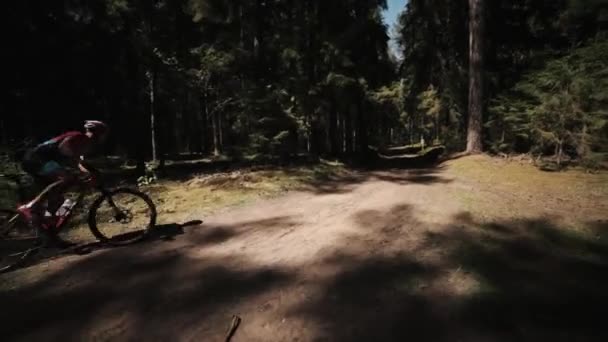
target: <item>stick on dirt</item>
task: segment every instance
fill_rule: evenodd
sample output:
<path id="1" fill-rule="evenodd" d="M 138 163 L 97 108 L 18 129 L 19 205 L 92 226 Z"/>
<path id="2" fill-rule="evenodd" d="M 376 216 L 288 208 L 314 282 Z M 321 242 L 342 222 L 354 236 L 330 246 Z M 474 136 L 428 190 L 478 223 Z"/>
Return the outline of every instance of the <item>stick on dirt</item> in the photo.
<path id="1" fill-rule="evenodd" d="M 233 337 L 235 332 L 239 325 L 241 321 L 241 318 L 233 314 L 231 324 L 226 336 L 225 342 L 230 342 L 231 338 Z"/>

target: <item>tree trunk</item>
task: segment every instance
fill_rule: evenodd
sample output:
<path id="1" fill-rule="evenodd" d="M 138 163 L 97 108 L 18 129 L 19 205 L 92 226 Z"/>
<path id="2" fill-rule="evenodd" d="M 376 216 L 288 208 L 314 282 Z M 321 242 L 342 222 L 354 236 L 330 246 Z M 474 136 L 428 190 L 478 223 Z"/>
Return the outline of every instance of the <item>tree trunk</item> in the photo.
<path id="1" fill-rule="evenodd" d="M 209 120 L 208 109 L 208 103 L 207 92 L 208 91 L 204 90 L 202 95 L 201 102 L 201 111 L 203 127 L 202 128 L 203 133 L 203 137 L 201 137 L 203 146 L 203 151 L 207 153 L 210 149 L 209 148 L 209 129 L 208 124 Z"/>
<path id="2" fill-rule="evenodd" d="M 339 139 L 337 125 L 338 116 L 337 112 L 337 108 L 336 104 L 334 100 L 332 100 L 330 105 L 329 122 L 329 135 L 330 151 L 332 156 L 334 157 L 338 156 L 338 148 L 339 142 L 338 144 Z"/>
<path id="3" fill-rule="evenodd" d="M 244 17 L 243 4 L 239 4 L 238 6 L 239 16 L 239 37 L 240 47 L 245 50 L 245 34 L 244 21 Z"/>
<path id="4" fill-rule="evenodd" d="M 263 72 L 264 58 L 263 59 L 264 40 L 263 42 L 264 34 L 264 10 L 262 4 L 263 0 L 257 0 L 255 4 L 255 24 L 254 47 L 254 57 L 258 65 L 259 72 Z"/>
<path id="5" fill-rule="evenodd" d="M 196 106 L 195 121 L 196 127 L 195 134 L 193 138 L 196 142 L 196 152 L 200 153 L 204 152 L 204 139 L 205 133 L 204 128 L 205 126 L 203 118 L 203 104 L 202 99 L 200 96 L 198 99 L 198 106 Z"/>
<path id="6" fill-rule="evenodd" d="M 347 146 L 346 139 L 347 132 L 346 125 L 346 118 L 349 114 L 349 109 L 342 113 L 341 118 L 339 122 L 340 126 L 340 152 L 343 154 L 347 153 L 346 152 L 346 144 Z"/>
<path id="7" fill-rule="evenodd" d="M 7 146 L 8 144 L 8 133 L 6 127 L 5 121 L 4 119 L 0 119 L 0 131 L 1 137 L 0 144 L 2 144 L 2 146 Z"/>
<path id="8" fill-rule="evenodd" d="M 220 155 L 219 154 L 219 135 L 218 130 L 217 113 L 212 113 L 211 118 L 212 123 L 213 139 L 213 154 L 216 156 Z"/>
<path id="9" fill-rule="evenodd" d="M 185 148 L 184 152 L 192 153 L 193 149 L 192 138 L 192 129 L 193 127 L 190 112 L 190 103 L 189 92 L 187 88 L 186 88 L 182 97 L 182 111 L 184 120 L 183 121 L 184 126 L 183 131 Z"/>
<path id="10" fill-rule="evenodd" d="M 559 169 L 561 166 L 561 162 L 563 154 L 563 143 L 561 140 L 558 142 L 557 149 L 557 165 Z"/>
<path id="11" fill-rule="evenodd" d="M 224 146 L 223 128 L 221 112 L 220 114 L 219 110 L 217 114 L 218 134 L 219 150 L 222 151 Z"/>
<path id="12" fill-rule="evenodd" d="M 140 65 L 138 61 L 137 53 L 133 47 L 129 47 L 126 53 L 126 58 L 127 70 L 130 82 L 127 87 L 132 97 L 125 108 L 133 115 L 128 116 L 130 128 L 134 134 L 129 137 L 128 144 L 129 155 L 136 157 L 136 172 L 141 175 L 145 173 L 145 162 L 146 154 L 145 147 L 148 146 L 145 130 L 138 129 L 143 124 L 147 124 L 148 119 L 142 107 L 143 100 L 141 97 L 142 82 Z M 125 32 L 130 32 L 129 28 L 129 24 L 127 21 Z M 32 125 L 27 125 L 28 128 Z"/>
<path id="13" fill-rule="evenodd" d="M 173 128 L 173 132 L 175 144 L 175 153 L 180 154 L 183 150 L 182 138 L 183 122 L 181 108 L 177 107 L 177 110 L 173 109 L 175 110 L 175 118 Z"/>
<path id="14" fill-rule="evenodd" d="M 158 158 L 157 152 L 156 135 L 156 129 L 155 106 L 155 94 L 156 72 L 153 70 L 148 72 L 149 85 L 149 89 L 150 123 L 151 145 L 152 151 L 152 159 L 155 163 Z"/>
<path id="15" fill-rule="evenodd" d="M 588 154 L 589 150 L 589 148 L 587 140 L 587 134 L 588 130 L 587 123 L 584 123 L 581 135 L 581 137 L 579 145 L 577 149 L 577 152 L 579 156 L 579 158 L 583 158 Z"/>
<path id="16" fill-rule="evenodd" d="M 355 105 L 351 105 L 350 109 L 345 118 L 344 128 L 345 132 L 345 152 L 347 155 L 352 153 L 353 149 L 353 127 L 352 121 L 353 113 L 356 109 Z"/>
<path id="17" fill-rule="evenodd" d="M 359 103 L 357 114 L 358 114 L 357 121 L 357 132 L 358 152 L 363 153 L 367 152 L 368 148 L 367 129 L 364 111 L 364 103 Z"/>
<path id="18" fill-rule="evenodd" d="M 484 13 L 483 8 L 484 0 L 469 0 L 469 100 L 468 108 L 469 114 L 468 123 L 467 146 L 466 152 L 471 153 L 482 153 L 482 121 L 483 99 L 483 61 Z"/>
<path id="19" fill-rule="evenodd" d="M 435 139 L 438 144 L 440 140 L 440 118 L 439 111 L 436 115 L 435 125 L 436 127 L 436 139 Z"/>

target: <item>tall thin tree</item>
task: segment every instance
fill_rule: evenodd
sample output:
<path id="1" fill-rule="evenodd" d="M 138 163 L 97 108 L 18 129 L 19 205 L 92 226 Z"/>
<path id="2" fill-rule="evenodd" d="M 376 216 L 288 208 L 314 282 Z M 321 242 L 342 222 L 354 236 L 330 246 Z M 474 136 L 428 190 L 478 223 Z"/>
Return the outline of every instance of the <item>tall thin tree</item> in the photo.
<path id="1" fill-rule="evenodd" d="M 483 50 L 484 28 L 484 0 L 469 0 L 469 86 L 468 109 L 469 114 L 467 140 L 467 147 L 466 151 L 469 153 L 482 153 L 482 122 L 483 100 Z"/>
<path id="2" fill-rule="evenodd" d="M 148 71 L 146 76 L 147 76 L 149 83 L 149 97 L 150 119 L 150 127 L 151 139 L 152 157 L 153 161 L 156 162 L 158 158 L 156 138 L 156 126 L 155 107 L 156 71 Z"/>

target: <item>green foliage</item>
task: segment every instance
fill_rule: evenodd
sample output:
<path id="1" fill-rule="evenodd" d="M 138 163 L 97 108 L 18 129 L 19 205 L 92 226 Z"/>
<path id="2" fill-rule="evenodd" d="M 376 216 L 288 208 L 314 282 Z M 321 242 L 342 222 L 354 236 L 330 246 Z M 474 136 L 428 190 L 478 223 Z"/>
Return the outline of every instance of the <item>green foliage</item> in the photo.
<path id="1" fill-rule="evenodd" d="M 557 155 L 564 151 L 569 151 L 569 155 L 584 158 L 591 152 L 602 152 L 608 150 L 606 143 L 606 132 L 608 125 L 608 113 L 605 109 L 608 102 L 608 42 L 599 42 L 575 50 L 563 57 L 550 61 L 541 69 L 527 72 L 511 91 L 495 99 L 491 108 L 494 123 L 501 127 L 504 133 L 496 149 L 506 151 L 512 150 L 523 141 L 534 151 L 539 153 L 551 151 Z"/>
<path id="2" fill-rule="evenodd" d="M 0 17 L 19 37 L 7 52 L 3 79 L 8 86 L 2 110 L 11 114 L 0 117 L 0 128 L 3 142 L 31 137 L 41 140 L 66 129 L 78 129 L 84 119 L 96 118 L 108 121 L 113 128 L 108 150 L 138 160 L 140 167 L 151 155 L 151 117 L 155 116 L 155 143 L 161 156 L 183 153 L 238 153 L 243 151 L 284 156 L 299 152 L 336 156 L 366 152 L 369 145 L 401 145 L 421 141 L 443 143 L 449 151 L 462 148 L 466 130 L 468 52 L 467 1 L 409 0 L 396 29 L 404 60 L 396 61 L 386 52 L 389 38 L 380 13 L 387 3 L 383 0 L 294 1 L 142 0 L 107 0 L 27 3 L 11 1 Z M 584 155 L 602 150 L 606 143 L 605 90 L 605 45 L 606 0 L 581 1 L 516 0 L 487 2 L 486 78 L 489 115 L 485 117 L 487 144 L 498 152 L 550 149 L 561 142 L 566 153 Z"/>
<path id="3" fill-rule="evenodd" d="M 158 162 L 147 162 L 149 163 L 145 163 L 145 170 L 144 175 L 138 177 L 137 182 L 138 186 L 150 185 L 151 184 L 155 183 L 158 179 L 158 166 L 159 168 Z"/>
<path id="4" fill-rule="evenodd" d="M 558 168 L 565 156 L 580 158 L 589 168 L 600 164 L 597 157 L 589 157 L 596 152 L 608 152 L 607 136 L 608 112 L 604 111 L 608 103 L 607 91 L 608 87 L 608 41 L 599 41 L 582 48 L 577 49 L 566 55 L 548 62 L 543 68 L 526 73 L 518 83 L 509 92 L 494 99 L 491 109 L 494 124 L 504 131 L 499 145 L 494 149 L 507 152 L 519 148 L 526 148 L 538 154 L 553 153 L 557 158 Z"/>
<path id="5" fill-rule="evenodd" d="M 571 126 L 575 124 L 565 117 L 571 114 L 557 112 L 549 115 L 561 115 L 561 119 L 551 123 L 538 112 L 533 123 L 529 96 L 537 96 L 528 91 L 522 91 L 514 85 L 526 82 L 521 79 L 535 70 L 543 69 L 546 62 L 568 54 L 573 47 L 580 47 L 592 41 L 598 42 L 606 38 L 608 3 L 604 0 L 584 1 L 580 0 L 558 1 L 528 0 L 487 1 L 484 21 L 486 25 L 485 54 L 485 83 L 484 92 L 489 114 L 484 117 L 486 144 L 493 152 L 528 151 L 532 146 L 542 149 L 539 139 L 550 145 L 549 140 L 582 140 L 580 130 L 572 137 L 566 138 L 554 124 L 563 126 L 563 130 L 572 130 Z M 442 108 L 440 116 L 441 136 L 448 149 L 461 146 L 466 136 L 468 93 L 468 51 L 469 33 L 466 24 L 468 20 L 468 1 L 433 1 L 411 0 L 400 16 L 396 29 L 404 58 L 400 68 L 401 76 L 409 81 L 408 93 L 405 99 L 405 111 L 412 116 L 414 135 L 427 134 L 426 122 L 422 119 L 429 107 L 429 103 L 421 103 L 425 97 L 424 93 L 432 86 L 436 91 Z M 546 106 L 536 108 L 545 113 L 553 112 L 560 106 L 567 106 L 587 101 L 579 98 L 562 98 L 561 93 L 552 100 L 536 98 L 537 103 L 542 100 Z M 601 59 L 597 58 L 593 61 L 580 61 L 581 66 L 601 63 Z M 595 118 L 587 123 L 589 130 L 586 134 L 593 134 L 590 127 L 599 123 Z M 580 53 L 577 58 L 586 59 L 594 58 L 592 53 Z M 574 97 L 584 94 L 585 90 L 581 90 Z M 574 87 L 583 86 L 575 80 Z M 554 135 L 540 134 L 551 131 Z M 569 73 L 560 73 L 564 78 Z M 570 66 L 577 64 L 571 60 Z M 543 86 L 538 83 L 532 87 Z M 573 70 L 577 75 L 580 70 Z"/>
<path id="6" fill-rule="evenodd" d="M 439 131 L 440 133 L 439 117 L 442 109 L 442 105 L 437 90 L 431 85 L 429 88 L 418 95 L 418 111 L 420 115 L 420 126 L 422 135 L 428 137 L 433 137 L 433 144 L 440 144 Z"/>

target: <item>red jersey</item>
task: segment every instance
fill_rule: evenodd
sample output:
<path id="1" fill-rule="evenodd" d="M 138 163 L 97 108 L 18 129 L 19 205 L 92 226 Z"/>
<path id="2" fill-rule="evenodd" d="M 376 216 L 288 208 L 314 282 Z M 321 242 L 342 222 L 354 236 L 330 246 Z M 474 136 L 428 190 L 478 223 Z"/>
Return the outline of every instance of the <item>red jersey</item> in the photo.
<path id="1" fill-rule="evenodd" d="M 35 148 L 36 153 L 45 159 L 50 160 L 54 160 L 58 162 L 64 161 L 69 162 L 78 162 L 81 156 L 87 155 L 90 151 L 92 146 L 92 142 L 90 138 L 81 132 L 75 131 L 71 131 L 63 134 L 46 141 Z"/>

